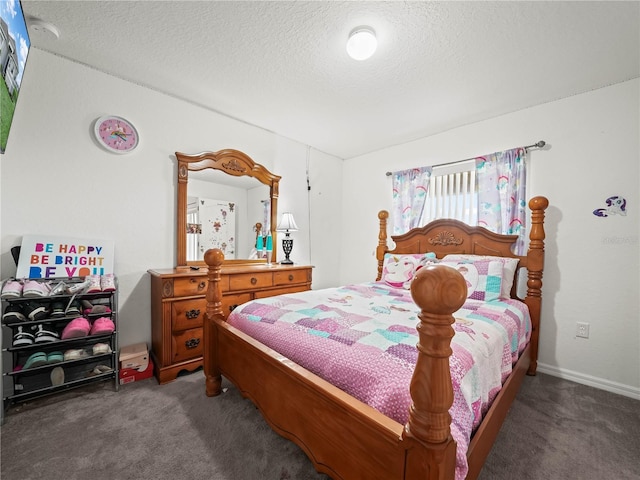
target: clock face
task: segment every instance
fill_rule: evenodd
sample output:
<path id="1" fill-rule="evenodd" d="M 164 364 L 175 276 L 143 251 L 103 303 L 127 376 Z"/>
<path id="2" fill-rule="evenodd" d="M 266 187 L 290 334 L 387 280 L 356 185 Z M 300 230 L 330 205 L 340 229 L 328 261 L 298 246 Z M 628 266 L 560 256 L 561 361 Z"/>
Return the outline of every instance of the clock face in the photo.
<path id="1" fill-rule="evenodd" d="M 138 144 L 139 139 L 137 131 L 130 122 L 122 118 L 113 116 L 106 116 L 98 119 L 95 125 L 94 132 L 99 143 L 108 150 L 115 153 L 126 153 L 135 149 Z"/>

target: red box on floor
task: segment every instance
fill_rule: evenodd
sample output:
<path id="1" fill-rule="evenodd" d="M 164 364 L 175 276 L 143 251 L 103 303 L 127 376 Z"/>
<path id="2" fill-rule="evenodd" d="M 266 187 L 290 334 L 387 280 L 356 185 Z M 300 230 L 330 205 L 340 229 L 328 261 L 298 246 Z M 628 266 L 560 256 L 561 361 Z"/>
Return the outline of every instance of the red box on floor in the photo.
<path id="1" fill-rule="evenodd" d="M 153 376 L 153 362 L 151 358 L 149 358 L 147 366 L 145 370 L 141 371 L 134 368 L 127 368 L 119 370 L 119 381 L 120 385 L 133 382 L 142 380 Z"/>

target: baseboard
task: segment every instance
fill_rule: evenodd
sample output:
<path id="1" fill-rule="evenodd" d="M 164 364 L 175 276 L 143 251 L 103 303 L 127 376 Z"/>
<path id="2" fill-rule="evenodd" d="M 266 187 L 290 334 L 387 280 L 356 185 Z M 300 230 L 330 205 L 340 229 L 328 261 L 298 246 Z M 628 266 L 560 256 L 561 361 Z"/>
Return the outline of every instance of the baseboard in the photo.
<path id="1" fill-rule="evenodd" d="M 635 399 L 640 401 L 640 388 L 615 382 L 573 371 L 560 368 L 542 363 L 538 363 L 536 371 L 557 377 L 593 387 Z"/>

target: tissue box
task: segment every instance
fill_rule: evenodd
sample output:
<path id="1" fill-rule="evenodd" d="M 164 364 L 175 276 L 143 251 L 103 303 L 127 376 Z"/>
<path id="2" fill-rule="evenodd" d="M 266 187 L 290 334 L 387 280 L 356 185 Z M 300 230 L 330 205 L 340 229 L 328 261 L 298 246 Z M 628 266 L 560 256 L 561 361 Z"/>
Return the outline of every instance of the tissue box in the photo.
<path id="1" fill-rule="evenodd" d="M 121 370 L 130 369 L 135 369 L 141 372 L 146 371 L 150 362 L 149 355 L 146 343 L 139 343 L 121 348 L 119 357 Z"/>
<path id="2" fill-rule="evenodd" d="M 134 382 L 149 378 L 153 376 L 153 369 L 154 371 L 153 361 L 149 358 L 146 369 L 142 371 L 134 368 L 127 368 L 119 370 L 119 381 L 120 385 Z"/>

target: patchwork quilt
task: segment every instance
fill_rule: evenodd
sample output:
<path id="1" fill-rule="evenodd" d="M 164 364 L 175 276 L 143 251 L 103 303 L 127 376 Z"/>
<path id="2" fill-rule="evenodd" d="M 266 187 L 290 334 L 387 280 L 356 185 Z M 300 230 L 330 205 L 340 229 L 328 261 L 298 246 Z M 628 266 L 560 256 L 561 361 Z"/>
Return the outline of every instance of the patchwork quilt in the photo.
<path id="1" fill-rule="evenodd" d="M 392 287 L 381 281 L 320 290 L 315 290 L 255 300 L 237 307 L 227 319 L 230 324 L 401 424 L 406 424 L 411 401 L 409 387 L 417 356 L 417 340 L 418 309 L 413 301 L 409 290 Z M 466 454 L 471 436 L 511 371 L 512 366 L 529 341 L 532 326 L 526 304 L 516 300 L 502 299 L 486 302 L 468 298 L 462 308 L 454 313 L 454 334 L 450 364 L 455 399 L 450 411 L 452 418 L 451 433 L 457 444 L 456 479 L 464 479 L 467 472 Z"/>

